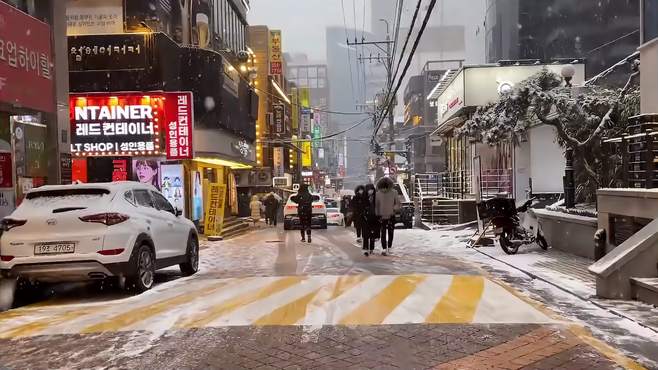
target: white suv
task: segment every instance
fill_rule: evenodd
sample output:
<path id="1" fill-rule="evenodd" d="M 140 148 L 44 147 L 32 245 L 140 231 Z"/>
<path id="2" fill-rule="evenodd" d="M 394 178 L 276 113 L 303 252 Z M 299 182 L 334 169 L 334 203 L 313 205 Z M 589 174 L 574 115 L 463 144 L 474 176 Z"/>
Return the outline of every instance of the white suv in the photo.
<path id="1" fill-rule="evenodd" d="M 2 221 L 2 235 L 0 239 L 0 272 L 4 278 L 22 278 L 32 281 L 51 282 L 74 281 L 118 277 L 130 288 L 143 291 L 152 287 L 156 270 L 179 263 L 183 275 L 191 275 L 199 270 L 198 237 L 194 224 L 185 218 L 154 187 L 134 182 L 86 184 L 41 187 L 27 193 L 25 199 L 13 213 Z"/>
<path id="2" fill-rule="evenodd" d="M 313 206 L 311 226 L 317 226 L 322 229 L 327 229 L 327 208 L 321 195 L 317 194 L 312 194 L 314 198 L 312 205 Z M 289 197 L 284 208 L 284 230 L 289 230 L 299 226 L 298 205 L 290 199 L 297 194 L 295 193 Z"/>

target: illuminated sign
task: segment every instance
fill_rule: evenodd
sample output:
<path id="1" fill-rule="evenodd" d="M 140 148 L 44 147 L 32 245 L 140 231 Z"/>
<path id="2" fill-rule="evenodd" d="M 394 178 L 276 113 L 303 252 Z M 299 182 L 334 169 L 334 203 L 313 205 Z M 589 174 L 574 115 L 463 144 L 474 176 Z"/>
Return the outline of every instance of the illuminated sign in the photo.
<path id="1" fill-rule="evenodd" d="M 160 156 L 166 146 L 168 159 L 185 159 L 192 158 L 192 93 L 157 93 L 150 95 L 130 93 L 126 94 L 74 94 L 70 95 L 71 153 L 77 156 L 123 156 L 144 155 Z M 162 144 L 162 131 L 165 131 L 165 145 Z"/>

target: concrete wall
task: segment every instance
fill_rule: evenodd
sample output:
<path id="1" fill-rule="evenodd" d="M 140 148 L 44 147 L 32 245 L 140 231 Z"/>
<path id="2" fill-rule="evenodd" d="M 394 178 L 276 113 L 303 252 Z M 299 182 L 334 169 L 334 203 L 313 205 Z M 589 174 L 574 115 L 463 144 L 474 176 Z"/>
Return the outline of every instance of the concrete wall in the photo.
<path id="1" fill-rule="evenodd" d="M 541 229 L 550 247 L 569 253 L 594 260 L 594 234 L 597 229 L 597 218 L 572 215 L 559 212 L 554 212 L 543 209 L 538 209 L 534 211 L 538 218 Z"/>
<path id="2" fill-rule="evenodd" d="M 655 68 L 643 68 L 640 75 L 641 93 L 641 113 L 658 113 L 658 70 Z M 646 43 L 639 48 L 642 65 L 647 66 L 654 66 L 658 65 L 658 39 L 655 39 Z"/>

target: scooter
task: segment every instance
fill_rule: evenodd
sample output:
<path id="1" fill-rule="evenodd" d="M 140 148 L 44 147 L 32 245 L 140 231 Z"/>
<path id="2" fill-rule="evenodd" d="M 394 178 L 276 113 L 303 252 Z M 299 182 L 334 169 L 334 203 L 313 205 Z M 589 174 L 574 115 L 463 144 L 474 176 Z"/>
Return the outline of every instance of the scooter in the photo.
<path id="1" fill-rule="evenodd" d="M 495 198 L 484 202 L 483 201 L 484 211 L 490 218 L 490 223 L 494 228 L 494 234 L 504 252 L 511 255 L 516 254 L 521 246 L 536 243 L 544 250 L 548 250 L 548 244 L 541 230 L 536 216 L 530 207 L 535 199 L 530 199 L 521 206 L 517 208 L 514 199 L 506 198 Z"/>

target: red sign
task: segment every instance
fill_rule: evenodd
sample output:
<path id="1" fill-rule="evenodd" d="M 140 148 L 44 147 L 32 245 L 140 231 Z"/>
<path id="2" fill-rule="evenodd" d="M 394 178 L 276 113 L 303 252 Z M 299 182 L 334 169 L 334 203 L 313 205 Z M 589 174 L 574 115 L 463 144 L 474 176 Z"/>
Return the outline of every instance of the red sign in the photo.
<path id="1" fill-rule="evenodd" d="M 270 62 L 270 75 L 281 75 L 282 73 L 283 68 L 282 66 L 282 62 Z"/>
<path id="2" fill-rule="evenodd" d="M 71 153 L 77 156 L 160 156 L 166 153 L 169 159 L 189 159 L 193 157 L 192 142 L 193 119 L 192 92 L 178 92 L 168 93 L 156 92 L 154 93 L 95 93 L 70 95 Z M 162 146 L 163 130 L 165 138 Z"/>
<path id="3" fill-rule="evenodd" d="M 113 165 L 112 180 L 113 182 L 122 181 L 126 181 L 128 178 L 128 164 L 126 159 L 118 159 L 113 161 Z"/>
<path id="4" fill-rule="evenodd" d="M 166 144 L 167 148 L 166 155 L 168 159 L 193 159 L 192 135 L 193 129 L 193 109 L 192 105 L 193 97 L 191 92 L 178 92 L 176 93 L 166 93 L 165 109 L 166 125 Z"/>
<path id="5" fill-rule="evenodd" d="M 0 188 L 13 188 L 12 171 L 12 157 L 11 153 L 7 152 L 0 152 Z"/>
<path id="6" fill-rule="evenodd" d="M 38 20 L 0 1 L 0 102 L 46 112 L 53 112 L 55 108 L 51 62 L 51 34 L 49 25 Z"/>

